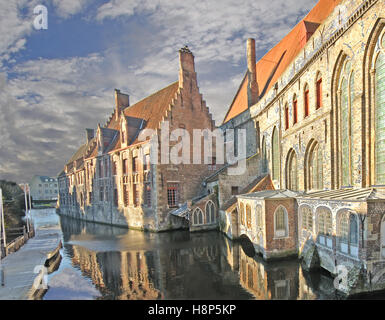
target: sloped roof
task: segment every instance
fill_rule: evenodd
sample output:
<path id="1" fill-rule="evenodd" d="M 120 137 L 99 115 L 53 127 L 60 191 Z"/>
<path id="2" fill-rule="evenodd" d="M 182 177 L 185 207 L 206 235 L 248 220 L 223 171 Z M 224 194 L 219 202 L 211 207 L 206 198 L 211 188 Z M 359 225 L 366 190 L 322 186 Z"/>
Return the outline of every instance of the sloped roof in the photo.
<path id="1" fill-rule="evenodd" d="M 299 53 L 306 43 L 302 41 L 306 34 L 314 32 L 318 24 L 322 23 L 331 13 L 336 6 L 342 1 L 340 0 L 319 0 L 315 7 L 310 11 L 306 17 L 302 20 L 274 47 L 259 60 L 256 65 L 257 79 L 260 95 L 260 97 L 272 87 Z M 244 78 L 232 103 L 224 119 L 223 123 L 227 122 L 241 113 L 248 109 L 247 98 L 247 86 L 248 82 Z"/>
<path id="2" fill-rule="evenodd" d="M 303 199 L 307 199 L 328 200 L 343 200 L 356 201 L 379 200 L 385 200 L 385 190 L 374 188 L 363 188 L 359 189 L 347 188 L 348 189 L 332 190 L 326 190 L 313 192 L 305 193 L 296 198 Z"/>
<path id="3" fill-rule="evenodd" d="M 265 176 L 260 176 L 255 179 L 248 185 L 240 191 L 241 196 L 242 195 L 252 193 L 263 190 L 269 190 L 274 188 L 271 179 L 270 175 L 263 175 Z M 221 209 L 225 211 L 232 211 L 237 202 L 237 196 L 232 196 L 222 207 Z"/>
<path id="4" fill-rule="evenodd" d="M 278 199 L 297 198 L 299 194 L 300 193 L 289 190 L 264 190 L 266 191 L 262 191 L 236 196 L 239 198 L 249 198 L 261 200 L 268 199 Z"/>

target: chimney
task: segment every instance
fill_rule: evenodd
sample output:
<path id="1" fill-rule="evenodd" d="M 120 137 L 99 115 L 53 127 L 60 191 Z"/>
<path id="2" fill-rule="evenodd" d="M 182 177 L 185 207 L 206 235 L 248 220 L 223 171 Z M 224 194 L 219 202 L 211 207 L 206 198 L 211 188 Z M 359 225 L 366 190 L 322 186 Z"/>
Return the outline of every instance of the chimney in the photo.
<path id="1" fill-rule="evenodd" d="M 248 76 L 248 91 L 247 89 L 248 97 L 248 107 L 250 107 L 256 103 L 257 101 L 258 103 L 259 90 L 257 82 L 256 62 L 255 39 L 249 38 L 247 41 L 247 54 Z"/>
<path id="2" fill-rule="evenodd" d="M 179 72 L 179 87 L 181 88 L 185 88 L 192 87 L 187 85 L 187 81 L 188 82 L 194 81 L 196 84 L 196 76 L 195 69 L 194 56 L 187 46 L 185 46 L 179 50 L 180 71 Z"/>
<path id="3" fill-rule="evenodd" d="M 120 90 L 116 89 L 115 90 L 115 106 L 116 110 L 115 111 L 115 115 L 116 119 L 118 119 L 122 110 L 127 107 L 129 106 L 129 95 L 121 93 Z"/>
<path id="4" fill-rule="evenodd" d="M 94 138 L 94 129 L 90 129 L 88 128 L 87 127 L 86 132 L 87 143 L 91 141 L 90 140 Z"/>

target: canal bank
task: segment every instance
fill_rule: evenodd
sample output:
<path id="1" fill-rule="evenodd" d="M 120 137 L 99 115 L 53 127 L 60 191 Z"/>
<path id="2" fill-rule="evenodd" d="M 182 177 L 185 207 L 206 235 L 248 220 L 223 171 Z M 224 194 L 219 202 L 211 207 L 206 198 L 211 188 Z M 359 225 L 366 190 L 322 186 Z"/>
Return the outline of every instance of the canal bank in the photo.
<path id="1" fill-rule="evenodd" d="M 36 226 L 35 237 L 30 239 L 20 250 L 7 256 L 1 261 L 4 277 L 4 286 L 0 286 L 0 300 L 26 300 L 37 299 L 43 296 L 48 287 L 45 284 L 45 277 L 46 273 L 53 272 L 57 267 L 61 260 L 60 251 L 62 244 L 61 228 L 57 225 L 38 225 Z"/>

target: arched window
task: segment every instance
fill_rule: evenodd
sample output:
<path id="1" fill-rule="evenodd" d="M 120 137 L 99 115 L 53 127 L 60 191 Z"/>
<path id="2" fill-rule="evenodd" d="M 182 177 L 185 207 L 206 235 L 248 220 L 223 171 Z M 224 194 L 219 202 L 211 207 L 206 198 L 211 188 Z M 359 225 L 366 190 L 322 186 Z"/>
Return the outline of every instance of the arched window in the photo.
<path id="1" fill-rule="evenodd" d="M 297 161 L 297 157 L 295 151 L 291 149 L 288 154 L 286 168 L 286 183 L 287 189 L 296 191 L 297 189 L 298 191 L 298 182 Z"/>
<path id="2" fill-rule="evenodd" d="M 313 218 L 312 209 L 308 206 L 302 206 L 300 210 L 301 213 L 302 229 L 312 232 L 313 230 Z"/>
<path id="3" fill-rule="evenodd" d="M 358 254 L 358 243 L 359 235 L 358 224 L 358 220 L 357 215 L 348 211 L 344 209 L 338 213 L 337 217 L 337 224 L 338 222 L 337 231 L 337 239 L 339 244 L 339 248 L 341 252 L 352 255 L 357 256 Z"/>
<path id="4" fill-rule="evenodd" d="M 242 202 L 241 202 L 239 206 L 239 212 L 241 224 L 242 225 L 244 226 L 245 225 L 244 214 L 244 206 Z"/>
<path id="5" fill-rule="evenodd" d="M 196 225 L 202 225 L 203 223 L 203 213 L 201 209 L 200 208 L 196 208 L 193 213 L 193 224 Z"/>
<path id="6" fill-rule="evenodd" d="M 322 150 L 319 144 L 315 141 L 311 141 L 307 149 L 307 153 L 305 159 L 305 170 L 306 170 L 305 174 L 306 186 L 307 190 L 319 190 L 323 189 L 323 159 Z"/>
<path id="7" fill-rule="evenodd" d="M 249 204 L 247 204 L 246 207 L 246 220 L 247 228 L 250 229 L 251 229 L 251 208 Z"/>
<path id="8" fill-rule="evenodd" d="M 286 209 L 282 206 L 278 207 L 274 214 L 275 237 L 279 238 L 280 237 L 287 237 L 288 235 L 288 220 L 287 213 Z"/>
<path id="9" fill-rule="evenodd" d="M 332 234 L 332 215 L 330 210 L 326 208 L 319 208 L 317 209 L 318 223 L 318 233 L 329 236 L 333 235 Z"/>
<path id="10" fill-rule="evenodd" d="M 309 87 L 307 83 L 304 88 L 304 117 L 305 119 L 308 115 L 309 117 Z"/>
<path id="11" fill-rule="evenodd" d="M 206 205 L 205 212 L 206 210 L 206 223 L 214 223 L 216 222 L 215 211 L 215 206 L 213 202 L 212 201 L 208 201 Z"/>
<path id="12" fill-rule="evenodd" d="M 293 97 L 293 125 L 295 125 L 298 121 L 298 106 L 297 97 L 295 94 Z"/>
<path id="13" fill-rule="evenodd" d="M 382 41 L 382 50 L 377 58 L 375 68 L 376 68 L 375 75 L 375 93 L 376 91 L 375 100 L 375 159 L 375 168 L 376 172 L 375 179 L 375 184 L 380 185 L 385 185 L 385 37 L 383 34 Z"/>
<path id="14" fill-rule="evenodd" d="M 339 88 L 340 92 L 339 102 L 340 110 L 340 128 L 341 168 L 341 186 L 352 186 L 352 147 L 353 143 L 352 134 L 352 106 L 354 99 L 354 74 L 352 69 L 350 60 L 346 60 L 341 72 Z"/>
<path id="15" fill-rule="evenodd" d="M 279 178 L 280 165 L 279 152 L 279 142 L 278 131 L 276 127 L 275 127 L 273 131 L 272 138 L 272 172 L 273 180 L 278 180 Z"/>
<path id="16" fill-rule="evenodd" d="M 287 103 L 286 104 L 284 108 L 285 116 L 285 129 L 286 131 L 289 127 L 289 107 Z"/>
<path id="17" fill-rule="evenodd" d="M 267 171 L 267 156 L 266 145 L 266 141 L 265 136 L 263 136 L 262 141 L 262 170 L 265 174 Z"/>
<path id="18" fill-rule="evenodd" d="M 318 73 L 316 79 L 316 109 L 318 109 L 322 107 L 322 77 L 320 73 Z"/>

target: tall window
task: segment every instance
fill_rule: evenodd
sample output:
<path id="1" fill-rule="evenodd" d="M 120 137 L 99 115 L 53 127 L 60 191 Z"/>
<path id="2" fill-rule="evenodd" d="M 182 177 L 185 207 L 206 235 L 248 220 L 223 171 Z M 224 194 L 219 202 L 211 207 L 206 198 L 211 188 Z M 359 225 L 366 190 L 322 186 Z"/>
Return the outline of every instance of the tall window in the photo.
<path id="1" fill-rule="evenodd" d="M 275 226 L 275 237 L 284 237 L 288 236 L 288 223 L 287 219 L 288 219 L 286 210 L 284 207 L 280 206 L 275 212 L 274 216 Z"/>
<path id="2" fill-rule="evenodd" d="M 302 228 L 302 229 L 310 231 L 313 231 L 313 215 L 312 210 L 310 207 L 306 206 L 302 206 L 300 210 L 301 214 L 302 224 L 301 222 Z"/>
<path id="3" fill-rule="evenodd" d="M 126 175 L 128 174 L 128 159 L 124 159 L 123 162 L 123 174 Z"/>
<path id="4" fill-rule="evenodd" d="M 340 128 L 341 168 L 341 186 L 348 186 L 352 185 L 352 148 L 353 144 L 352 125 L 352 106 L 354 99 L 354 73 L 352 70 L 350 61 L 346 60 L 341 72 L 339 105 L 340 105 Z"/>
<path id="5" fill-rule="evenodd" d="M 289 127 L 289 108 L 288 104 L 286 104 L 284 110 L 285 108 L 285 129 L 287 130 Z"/>
<path id="6" fill-rule="evenodd" d="M 113 175 L 117 175 L 117 162 L 116 161 L 112 161 L 113 171 Z"/>
<path id="7" fill-rule="evenodd" d="M 134 157 L 132 163 L 132 172 L 134 173 L 138 172 L 139 168 L 139 159 L 138 157 Z"/>
<path id="8" fill-rule="evenodd" d="M 318 219 L 318 233 L 329 236 L 332 235 L 332 215 L 330 210 L 326 208 L 319 208 L 317 209 Z"/>
<path id="9" fill-rule="evenodd" d="M 376 62 L 375 82 L 376 98 L 375 96 L 376 103 L 375 114 L 376 112 L 375 121 L 375 163 L 376 175 L 375 183 L 378 185 L 385 185 L 385 52 L 385 36 L 383 36 L 382 43 L 382 51 L 379 55 Z"/>
<path id="10" fill-rule="evenodd" d="M 320 73 L 318 73 L 316 83 L 316 109 L 318 109 L 322 107 L 322 79 Z"/>
<path id="11" fill-rule="evenodd" d="M 319 190 L 323 189 L 323 159 L 322 150 L 320 146 L 316 141 L 313 141 L 309 144 L 306 159 L 306 186 L 308 190 Z"/>
<path id="12" fill-rule="evenodd" d="M 247 204 L 246 207 L 246 220 L 247 228 L 250 229 L 251 229 L 251 208 L 249 204 Z"/>
<path id="13" fill-rule="evenodd" d="M 244 214 L 244 207 L 243 203 L 240 203 L 239 210 L 239 212 L 241 224 L 242 225 L 244 226 L 245 225 Z"/>
<path id="14" fill-rule="evenodd" d="M 203 224 L 203 213 L 201 209 L 200 208 L 196 208 L 194 211 L 192 217 L 193 215 L 193 222 L 192 220 L 193 225 L 199 225 Z"/>
<path id="15" fill-rule="evenodd" d="M 265 174 L 267 171 L 267 155 L 266 151 L 267 153 L 266 146 L 266 140 L 264 136 L 263 135 L 262 142 L 262 170 Z"/>
<path id="16" fill-rule="evenodd" d="M 304 90 L 304 117 L 306 118 L 309 114 L 309 87 L 306 83 Z"/>
<path id="17" fill-rule="evenodd" d="M 208 204 L 207 202 L 205 210 L 206 212 L 206 223 L 214 223 L 216 219 L 215 218 L 215 207 L 213 202 L 212 201 L 208 201 Z"/>
<path id="18" fill-rule="evenodd" d="M 150 183 L 146 183 L 145 186 L 145 199 L 146 205 L 147 207 L 151 207 L 152 206 L 151 191 L 151 185 Z"/>
<path id="19" fill-rule="evenodd" d="M 115 207 L 118 207 L 118 191 L 115 187 L 114 189 L 114 203 Z"/>
<path id="20" fill-rule="evenodd" d="M 178 188 L 179 188 L 178 184 L 169 184 L 167 190 L 167 194 L 168 206 L 171 207 L 176 207 L 178 203 Z"/>
<path id="21" fill-rule="evenodd" d="M 124 184 L 123 187 L 123 194 L 124 206 L 127 207 L 128 207 L 129 203 L 129 186 L 128 184 Z"/>
<path id="22" fill-rule="evenodd" d="M 295 152 L 292 148 L 289 152 L 287 160 L 286 168 L 287 172 L 286 173 L 287 177 L 286 178 L 287 188 L 290 190 L 294 190 L 294 191 L 298 190 L 298 182 L 297 161 L 297 157 Z"/>
<path id="23" fill-rule="evenodd" d="M 280 168 L 279 163 L 280 165 L 279 152 L 279 142 L 278 131 L 276 127 L 275 127 L 273 131 L 272 138 L 272 172 L 273 180 L 278 180 L 279 178 L 279 174 Z"/>
<path id="24" fill-rule="evenodd" d="M 358 255 L 358 239 L 359 234 L 358 227 L 358 220 L 356 214 L 351 213 L 346 210 L 344 210 L 338 214 L 338 236 L 337 238 L 339 243 L 339 247 L 340 251 L 344 253 L 349 254 L 356 256 Z"/>
<path id="25" fill-rule="evenodd" d="M 133 184 L 133 197 L 134 205 L 135 207 L 139 205 L 140 201 L 139 196 L 138 184 Z"/>
<path id="26" fill-rule="evenodd" d="M 294 95 L 293 100 L 293 124 L 296 124 L 298 121 L 298 104 L 296 95 Z"/>
<path id="27" fill-rule="evenodd" d="M 150 170 L 150 155 L 148 154 L 147 153 L 144 157 L 144 171 Z"/>

